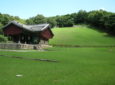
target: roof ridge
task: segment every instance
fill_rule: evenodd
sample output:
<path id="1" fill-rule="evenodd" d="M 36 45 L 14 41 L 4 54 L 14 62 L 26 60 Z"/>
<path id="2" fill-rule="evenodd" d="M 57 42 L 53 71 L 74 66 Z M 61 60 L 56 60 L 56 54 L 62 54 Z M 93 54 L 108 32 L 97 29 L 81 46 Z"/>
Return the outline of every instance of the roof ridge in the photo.
<path id="1" fill-rule="evenodd" d="M 34 32 L 38 31 L 42 31 L 49 27 L 50 27 L 48 23 L 39 24 L 33 25 L 26 25 L 21 23 L 14 20 L 12 21 L 10 21 L 7 25 L 3 27 L 3 29 L 10 25 L 11 24 L 13 24 L 17 26 L 26 30 Z"/>

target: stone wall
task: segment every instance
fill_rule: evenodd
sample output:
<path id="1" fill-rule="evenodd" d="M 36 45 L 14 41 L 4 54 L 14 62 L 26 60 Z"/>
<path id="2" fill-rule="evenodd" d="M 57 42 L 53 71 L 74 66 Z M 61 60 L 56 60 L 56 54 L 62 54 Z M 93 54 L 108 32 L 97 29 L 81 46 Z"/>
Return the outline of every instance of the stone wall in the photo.
<path id="1" fill-rule="evenodd" d="M 41 39 L 39 43 L 41 45 L 48 45 L 48 41 L 46 41 Z"/>
<path id="2" fill-rule="evenodd" d="M 0 49 L 33 49 L 34 45 L 24 44 L 12 43 L 1 43 L 0 45 Z"/>
<path id="3" fill-rule="evenodd" d="M 39 50 L 45 48 L 51 47 L 51 46 L 43 44 L 37 44 L 33 45 L 31 44 L 27 44 L 13 43 L 0 43 L 0 49 L 34 49 Z"/>

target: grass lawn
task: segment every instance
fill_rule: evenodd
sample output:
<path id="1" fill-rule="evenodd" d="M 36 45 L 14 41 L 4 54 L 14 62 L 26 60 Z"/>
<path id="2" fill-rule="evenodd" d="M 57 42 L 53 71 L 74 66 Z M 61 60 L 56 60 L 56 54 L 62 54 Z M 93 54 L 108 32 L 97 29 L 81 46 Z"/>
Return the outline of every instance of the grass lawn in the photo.
<path id="1" fill-rule="evenodd" d="M 49 51 L 43 52 L 36 51 L 28 52 L 20 52 L 4 51 L 0 51 L 0 55 L 18 56 L 22 57 L 37 58 L 47 59 L 56 60 L 59 62 L 55 62 L 37 61 L 30 60 L 11 58 L 3 56 L 0 56 L 0 85 L 115 85 L 115 48 L 60 48 L 56 47 L 54 48 L 50 48 Z M 24 76 L 20 77 L 16 77 L 17 74 L 21 74 Z"/>
<path id="2" fill-rule="evenodd" d="M 30 50 L 26 50 L 8 51 L 0 50 L 0 85 L 115 85 L 115 47 L 111 48 L 76 48 L 52 47 L 54 48 L 49 48 L 48 51 L 44 51 Z M 54 34 L 55 34 L 54 38 L 50 41 L 50 44 L 65 45 L 101 45 L 99 46 L 106 45 L 115 45 L 115 37 L 111 37 L 106 34 L 107 33 L 99 32 L 93 29 L 89 29 L 88 27 L 84 27 L 80 26 L 81 27 L 68 28 L 60 29 L 62 28 L 53 29 Z M 58 62 L 37 61 L 31 60 L 26 59 L 28 58 L 48 59 L 51 60 L 57 60 Z M 10 58 L 13 56 L 22 57 L 25 59 L 14 58 Z M 17 77 L 15 76 L 19 74 L 23 75 L 21 77 Z M 7 56 L 11 56 L 11 57 L 7 57 Z"/>
<path id="3" fill-rule="evenodd" d="M 94 45 L 98 45 L 96 46 L 100 45 L 98 46 L 102 45 L 100 46 L 105 45 L 103 46 L 108 45 L 115 45 L 115 37 L 111 37 L 105 33 L 104 32 L 100 32 L 91 28 L 89 30 L 89 27 L 83 26 L 85 27 L 81 26 L 80 27 L 76 27 L 64 28 L 58 28 L 52 29 L 52 30 L 55 35 L 53 39 L 51 41 L 50 39 L 50 44 L 65 45 L 91 45 L 89 46 Z"/>

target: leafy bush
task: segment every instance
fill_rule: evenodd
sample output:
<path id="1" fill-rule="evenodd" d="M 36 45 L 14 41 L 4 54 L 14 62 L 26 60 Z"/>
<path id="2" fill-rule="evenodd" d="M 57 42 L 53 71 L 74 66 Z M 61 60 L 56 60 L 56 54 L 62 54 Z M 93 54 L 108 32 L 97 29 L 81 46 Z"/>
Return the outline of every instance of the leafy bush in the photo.
<path id="1" fill-rule="evenodd" d="M 4 35 L 0 35 L 0 42 L 7 42 L 8 40 L 8 38 L 3 36 Z"/>

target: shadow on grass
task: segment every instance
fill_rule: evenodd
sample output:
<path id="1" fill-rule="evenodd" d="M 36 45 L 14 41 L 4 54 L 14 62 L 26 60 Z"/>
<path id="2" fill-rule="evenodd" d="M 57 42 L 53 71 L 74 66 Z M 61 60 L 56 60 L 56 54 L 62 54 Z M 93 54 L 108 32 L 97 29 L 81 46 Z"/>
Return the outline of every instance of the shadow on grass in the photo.
<path id="1" fill-rule="evenodd" d="M 101 33 L 107 33 L 103 28 L 95 27 L 96 26 L 87 25 L 88 28 L 92 29 Z"/>
<path id="2" fill-rule="evenodd" d="M 110 37 L 115 38 L 115 36 L 113 35 L 112 35 L 105 33 L 107 34 L 103 36 L 106 37 Z"/>
<path id="3" fill-rule="evenodd" d="M 101 27 L 97 27 L 89 25 L 86 26 L 91 29 L 92 29 L 101 33 L 103 33 L 104 37 L 110 37 L 115 38 L 115 35 L 112 34 L 108 32 L 108 31 Z"/>

